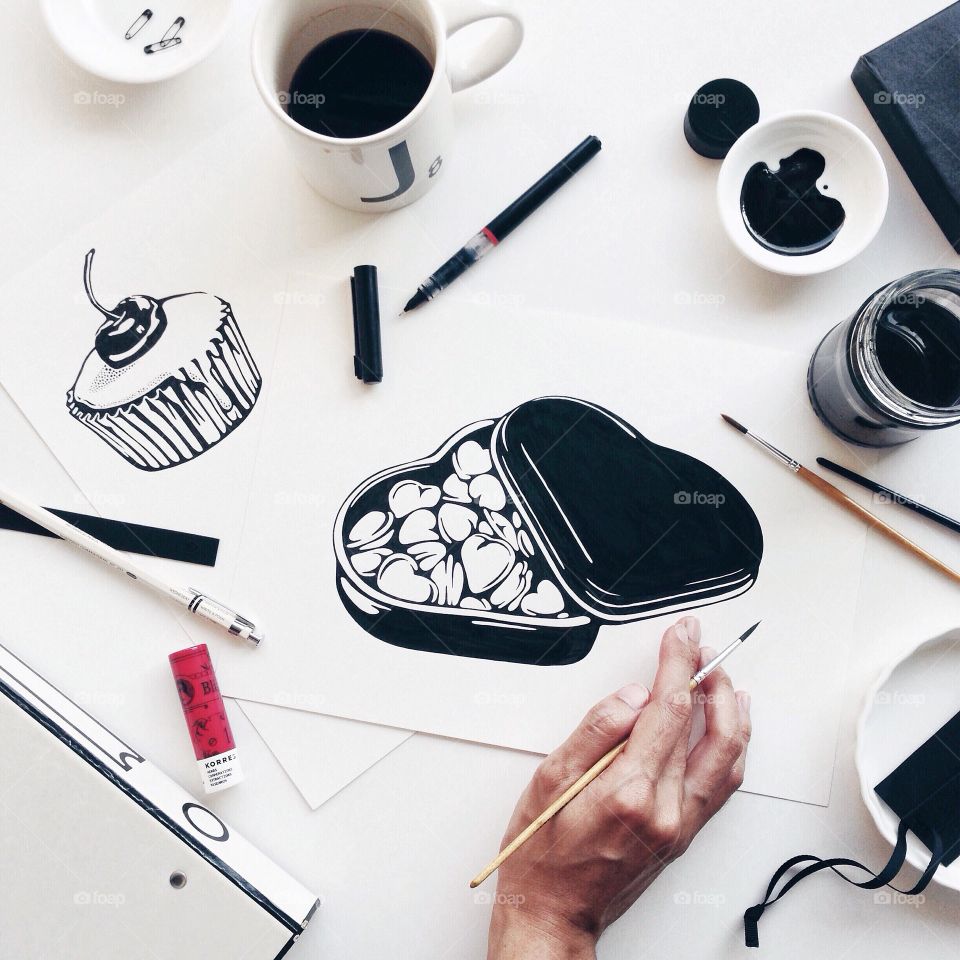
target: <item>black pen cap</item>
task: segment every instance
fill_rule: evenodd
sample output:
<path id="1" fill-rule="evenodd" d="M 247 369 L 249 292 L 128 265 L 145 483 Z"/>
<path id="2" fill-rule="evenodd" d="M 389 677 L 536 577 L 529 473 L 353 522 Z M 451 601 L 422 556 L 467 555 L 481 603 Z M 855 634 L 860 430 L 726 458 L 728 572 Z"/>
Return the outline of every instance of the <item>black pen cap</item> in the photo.
<path id="1" fill-rule="evenodd" d="M 355 345 L 354 370 L 356 377 L 366 383 L 381 382 L 383 378 L 377 268 L 372 265 L 360 265 L 355 267 L 351 282 Z"/>
<path id="2" fill-rule="evenodd" d="M 713 159 L 723 159 L 734 143 L 745 131 L 758 122 L 760 111 L 759 103 L 753 91 L 746 85 L 734 79 L 723 78 L 708 82 L 698 89 L 691 99 L 684 121 L 684 133 L 689 145 L 702 156 Z"/>

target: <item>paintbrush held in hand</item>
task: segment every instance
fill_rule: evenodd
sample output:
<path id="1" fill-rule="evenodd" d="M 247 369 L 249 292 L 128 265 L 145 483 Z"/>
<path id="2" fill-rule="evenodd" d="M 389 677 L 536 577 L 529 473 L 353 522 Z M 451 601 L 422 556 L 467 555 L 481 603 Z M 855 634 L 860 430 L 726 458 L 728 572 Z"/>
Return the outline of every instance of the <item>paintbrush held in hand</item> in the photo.
<path id="1" fill-rule="evenodd" d="M 722 414 L 722 419 L 731 426 L 755 442 L 802 479 L 849 512 L 857 516 L 871 527 L 906 550 L 936 569 L 956 583 L 960 583 L 960 574 L 926 551 L 858 503 L 847 496 L 839 489 L 774 446 L 751 432 L 743 425 L 726 414 Z"/>
<path id="2" fill-rule="evenodd" d="M 490 876 L 507 859 L 579 794 L 592 782 L 603 773 L 624 750 L 629 740 L 624 740 L 600 759 L 551 804 L 499 853 L 470 883 L 470 888 L 475 888 Z M 756 630 L 760 622 L 758 621 L 694 674 L 689 683 L 689 688 L 692 692 L 716 669 Z"/>

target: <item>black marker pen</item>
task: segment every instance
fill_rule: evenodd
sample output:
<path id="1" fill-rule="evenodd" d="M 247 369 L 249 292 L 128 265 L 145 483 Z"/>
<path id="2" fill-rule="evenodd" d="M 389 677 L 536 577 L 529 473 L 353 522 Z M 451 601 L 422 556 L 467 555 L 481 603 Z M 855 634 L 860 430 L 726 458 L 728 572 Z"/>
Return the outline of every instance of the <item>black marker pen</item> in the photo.
<path id="1" fill-rule="evenodd" d="M 436 297 L 440 292 L 500 242 L 601 150 L 601 141 L 592 134 L 474 236 L 452 257 L 423 282 L 404 308 L 405 313 Z"/>

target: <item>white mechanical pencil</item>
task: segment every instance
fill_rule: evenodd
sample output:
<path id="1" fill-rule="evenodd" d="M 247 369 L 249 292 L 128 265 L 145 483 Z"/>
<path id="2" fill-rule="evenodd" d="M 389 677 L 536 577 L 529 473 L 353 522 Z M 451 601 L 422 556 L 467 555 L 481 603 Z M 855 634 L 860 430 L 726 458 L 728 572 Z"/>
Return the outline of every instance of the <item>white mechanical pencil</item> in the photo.
<path id="1" fill-rule="evenodd" d="M 194 588 L 173 586 L 135 564 L 125 555 L 40 506 L 24 500 L 4 488 L 0 488 L 0 502 L 55 535 L 71 543 L 134 580 L 142 582 L 161 594 L 170 598 L 194 614 L 222 627 L 232 634 L 257 645 L 263 638 L 263 634 L 252 622 L 228 607 Z"/>

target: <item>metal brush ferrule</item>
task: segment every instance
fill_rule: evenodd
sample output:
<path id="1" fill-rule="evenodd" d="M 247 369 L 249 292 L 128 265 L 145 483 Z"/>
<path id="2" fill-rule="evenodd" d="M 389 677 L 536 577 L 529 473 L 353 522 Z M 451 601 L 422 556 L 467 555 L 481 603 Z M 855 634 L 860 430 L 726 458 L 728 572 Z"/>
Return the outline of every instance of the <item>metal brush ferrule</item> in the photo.
<path id="1" fill-rule="evenodd" d="M 790 457 L 782 451 L 770 443 L 751 433 L 747 435 L 774 456 L 788 468 L 795 473 L 799 472 L 801 465 L 798 461 Z"/>

